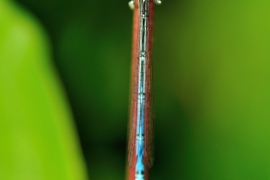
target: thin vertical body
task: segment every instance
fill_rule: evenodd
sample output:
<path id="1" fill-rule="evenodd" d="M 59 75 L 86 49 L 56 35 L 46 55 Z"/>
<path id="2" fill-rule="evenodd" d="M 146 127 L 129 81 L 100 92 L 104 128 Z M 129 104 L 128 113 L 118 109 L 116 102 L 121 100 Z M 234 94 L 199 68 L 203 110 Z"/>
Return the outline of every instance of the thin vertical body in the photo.
<path id="1" fill-rule="evenodd" d="M 129 135 L 128 160 L 127 173 L 127 180 L 148 180 L 149 176 L 148 172 L 152 162 L 152 132 L 151 105 L 152 93 L 151 95 L 152 87 L 152 44 L 153 24 L 154 0 L 136 0 L 134 3 L 133 45 L 132 65 L 131 100 L 130 118 Z"/>

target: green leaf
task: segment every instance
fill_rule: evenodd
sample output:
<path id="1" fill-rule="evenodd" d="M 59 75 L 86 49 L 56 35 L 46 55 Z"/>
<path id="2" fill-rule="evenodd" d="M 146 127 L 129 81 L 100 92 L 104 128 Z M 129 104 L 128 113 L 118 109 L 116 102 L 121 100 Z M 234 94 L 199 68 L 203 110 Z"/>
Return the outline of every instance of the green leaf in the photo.
<path id="1" fill-rule="evenodd" d="M 83 180 L 87 179 L 85 168 L 74 127 L 73 120 L 62 89 L 52 64 L 48 42 L 39 24 L 26 12 L 12 2 L 0 0 L 0 5 L 0 142 L 1 146 L 0 151 L 0 179 L 7 180 Z"/>

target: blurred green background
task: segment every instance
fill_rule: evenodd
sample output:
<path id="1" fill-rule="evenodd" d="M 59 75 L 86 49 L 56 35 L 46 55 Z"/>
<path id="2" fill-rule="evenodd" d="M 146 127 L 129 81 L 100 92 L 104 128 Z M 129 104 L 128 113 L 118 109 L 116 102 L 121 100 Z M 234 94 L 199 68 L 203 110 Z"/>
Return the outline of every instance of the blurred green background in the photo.
<path id="1" fill-rule="evenodd" d="M 151 172 L 151 179 L 156 180 L 170 179 L 175 180 L 241 180 L 270 179 L 270 74 L 270 2 L 265 0 L 228 0 L 224 1 L 204 0 L 164 0 L 162 6 L 156 6 L 155 17 L 154 62 L 154 104 L 155 162 Z M 116 0 L 112 1 L 58 0 L 16 0 L 20 7 L 27 10 L 35 21 L 40 23 L 43 28 L 42 32 L 49 38 L 50 46 L 53 56 L 53 64 L 57 70 L 65 90 L 74 118 L 90 180 L 113 180 L 124 179 L 125 173 L 126 145 L 129 99 L 132 20 L 132 13 L 127 5 L 128 1 Z M 75 154 L 81 154 L 78 149 Z M 72 125 L 66 129 L 73 129 Z"/>

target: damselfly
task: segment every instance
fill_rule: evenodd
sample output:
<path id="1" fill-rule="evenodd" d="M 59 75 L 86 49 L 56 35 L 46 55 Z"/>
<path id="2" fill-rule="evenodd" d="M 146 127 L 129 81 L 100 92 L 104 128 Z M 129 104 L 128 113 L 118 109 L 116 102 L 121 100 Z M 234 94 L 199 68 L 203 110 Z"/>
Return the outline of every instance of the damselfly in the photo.
<path id="1" fill-rule="evenodd" d="M 134 10 L 133 33 L 133 42 L 132 65 L 131 94 L 131 104 L 130 115 L 129 136 L 128 155 L 127 178 L 129 180 L 148 180 L 149 176 L 148 170 L 151 166 L 153 161 L 152 154 L 152 121 L 151 117 L 152 87 L 152 54 L 153 32 L 154 3 L 160 4 L 161 0 L 133 0 L 129 2 L 129 6 Z"/>

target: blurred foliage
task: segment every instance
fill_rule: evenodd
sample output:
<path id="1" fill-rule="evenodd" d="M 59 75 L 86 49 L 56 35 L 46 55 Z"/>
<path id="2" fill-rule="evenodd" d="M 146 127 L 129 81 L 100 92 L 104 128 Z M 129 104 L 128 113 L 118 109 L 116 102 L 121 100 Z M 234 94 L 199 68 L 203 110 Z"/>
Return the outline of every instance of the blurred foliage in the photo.
<path id="1" fill-rule="evenodd" d="M 154 65 L 155 145 L 155 162 L 152 172 L 152 179 L 158 180 L 165 179 L 205 179 L 209 180 L 224 179 L 228 180 L 249 179 L 270 179 L 270 173 L 268 169 L 270 165 L 270 136 L 269 125 L 270 113 L 269 109 L 270 101 L 270 58 L 270 26 L 268 21 L 270 17 L 270 1 L 242 0 L 237 1 L 231 0 L 222 1 L 206 0 L 177 0 L 165 1 L 156 8 Z M 69 98 L 75 118 L 88 168 L 90 179 L 105 180 L 124 179 L 126 142 L 126 129 L 128 120 L 128 105 L 130 70 L 132 12 L 128 9 L 126 1 L 118 0 L 114 1 L 58 0 L 17 0 L 34 13 L 43 24 L 50 37 L 55 59 L 55 64 L 60 74 Z"/>
<path id="2" fill-rule="evenodd" d="M 23 10 L 12 2 L 1 0 L 0 3 L 0 123 L 0 142 L 1 146 L 0 151 L 0 180 L 86 180 L 87 178 L 84 165 L 78 145 L 77 138 L 74 133 L 74 127 L 70 110 L 68 106 L 51 63 L 51 59 L 46 38 L 43 31 L 38 23 Z"/>

